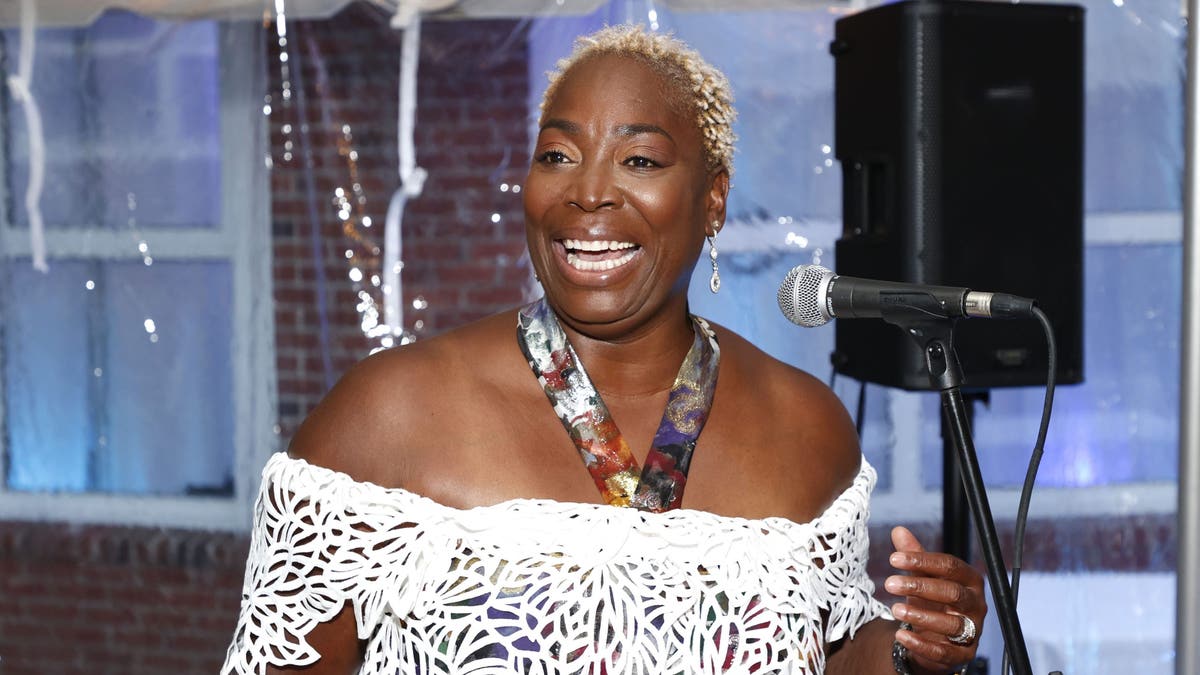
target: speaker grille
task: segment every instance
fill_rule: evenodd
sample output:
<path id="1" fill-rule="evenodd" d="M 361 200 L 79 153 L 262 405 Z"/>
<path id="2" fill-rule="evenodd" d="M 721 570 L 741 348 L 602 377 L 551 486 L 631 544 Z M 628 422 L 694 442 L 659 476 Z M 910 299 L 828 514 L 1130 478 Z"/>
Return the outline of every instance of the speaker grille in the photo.
<path id="1" fill-rule="evenodd" d="M 1038 299 L 1052 323 L 1058 342 L 1057 378 L 1060 384 L 1080 382 L 1083 374 L 1083 267 L 1084 9 L 1074 5 L 999 2 L 900 0 L 837 19 L 834 39 L 844 47 L 835 55 L 835 152 L 843 167 L 844 228 L 834 250 L 838 271 L 850 277 L 983 289 Z M 1048 362 L 1039 324 L 1031 320 L 960 322 L 955 331 L 956 351 L 971 390 L 1044 384 Z M 864 381 L 915 390 L 930 389 L 922 347 L 902 331 L 884 322 L 843 322 L 836 328 L 836 372 Z"/>

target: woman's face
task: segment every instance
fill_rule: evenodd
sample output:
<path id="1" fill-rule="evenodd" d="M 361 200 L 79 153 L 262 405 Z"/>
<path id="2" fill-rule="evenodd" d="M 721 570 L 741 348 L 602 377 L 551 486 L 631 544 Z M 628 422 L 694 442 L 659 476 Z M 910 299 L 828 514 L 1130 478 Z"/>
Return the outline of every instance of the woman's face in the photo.
<path id="1" fill-rule="evenodd" d="M 713 233 L 713 221 L 723 222 L 728 179 L 725 173 L 706 170 L 700 132 L 695 122 L 671 108 L 663 79 L 647 66 L 624 56 L 599 56 L 577 64 L 565 74 L 540 128 L 524 193 L 524 207 L 530 256 L 549 300 L 562 319 L 578 331 L 598 337 L 615 337 L 685 308 L 687 286 L 706 234 Z"/>

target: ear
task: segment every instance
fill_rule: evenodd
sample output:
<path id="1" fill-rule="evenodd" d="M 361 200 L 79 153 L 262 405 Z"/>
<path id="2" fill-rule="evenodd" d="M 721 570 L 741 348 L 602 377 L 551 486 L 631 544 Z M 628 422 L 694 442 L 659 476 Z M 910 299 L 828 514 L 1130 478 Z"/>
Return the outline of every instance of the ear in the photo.
<path id="1" fill-rule="evenodd" d="M 706 219 L 705 230 L 707 236 L 714 236 L 723 227 L 726 217 L 726 203 L 730 185 L 728 170 L 721 168 L 712 174 L 709 179 L 708 190 L 706 202 Z"/>

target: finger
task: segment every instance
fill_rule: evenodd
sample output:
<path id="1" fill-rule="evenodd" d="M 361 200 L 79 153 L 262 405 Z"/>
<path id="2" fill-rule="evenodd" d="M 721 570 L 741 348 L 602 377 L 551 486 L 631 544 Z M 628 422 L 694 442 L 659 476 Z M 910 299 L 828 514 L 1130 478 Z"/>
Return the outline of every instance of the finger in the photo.
<path id="1" fill-rule="evenodd" d="M 951 580 L 973 588 L 983 588 L 983 577 L 977 570 L 953 555 L 942 553 L 897 552 L 890 555 L 889 561 L 894 568 L 920 576 L 926 576 Z"/>
<path id="2" fill-rule="evenodd" d="M 905 596 L 903 602 L 908 606 L 927 610 L 938 611 L 946 611 L 946 607 L 945 603 L 935 602 L 912 596 Z"/>
<path id="3" fill-rule="evenodd" d="M 932 610 L 911 604 L 897 603 L 892 608 L 894 617 L 913 626 L 915 632 L 926 631 L 944 636 L 954 636 L 962 634 L 965 627 L 965 620 L 963 615 Z M 975 622 L 976 627 L 983 621 Z"/>
<path id="4" fill-rule="evenodd" d="M 900 552 L 924 552 L 925 550 L 916 537 L 910 530 L 902 526 L 897 526 L 891 530 L 891 538 L 894 548 Z"/>
<path id="5" fill-rule="evenodd" d="M 916 657 L 916 661 L 944 667 L 953 667 L 973 660 L 976 652 L 976 645 L 958 646 L 943 640 L 931 640 L 908 630 L 898 630 L 894 638 L 910 651 L 910 657 Z"/>
<path id="6" fill-rule="evenodd" d="M 980 591 L 950 580 L 925 577 L 894 575 L 885 580 L 884 587 L 890 593 L 908 598 L 909 604 L 916 604 L 913 599 L 918 599 L 939 605 L 950 606 L 965 614 L 978 611 L 982 608 Z"/>

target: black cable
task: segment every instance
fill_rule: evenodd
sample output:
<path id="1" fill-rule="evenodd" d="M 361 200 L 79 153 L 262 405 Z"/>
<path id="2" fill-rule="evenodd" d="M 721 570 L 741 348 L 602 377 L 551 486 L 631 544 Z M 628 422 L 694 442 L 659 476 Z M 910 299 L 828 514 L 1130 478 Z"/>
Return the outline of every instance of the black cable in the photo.
<path id="1" fill-rule="evenodd" d="M 1035 306 L 1033 312 L 1044 332 L 1047 344 L 1048 356 L 1048 373 L 1042 414 L 1036 442 L 1031 456 L 1022 488 L 1015 524 L 1013 560 L 1011 576 L 1011 585 L 1014 608 L 1017 602 L 1024 544 L 1024 537 L 1029 508 L 1036 477 L 1044 451 L 1044 447 L 1050 419 L 1055 387 L 1057 352 L 1053 329 L 1048 319 L 1041 309 Z M 1002 675 L 1011 672 L 1007 649 L 1003 656 L 1001 670 Z"/>
<path id="2" fill-rule="evenodd" d="M 862 444 L 865 413 L 866 381 L 860 381 L 860 386 L 856 409 L 856 414 L 855 423 L 857 436 Z"/>
<path id="3" fill-rule="evenodd" d="M 860 387 L 856 405 L 856 411 L 854 421 L 857 435 L 861 444 L 863 436 L 865 411 L 866 381 L 859 381 Z M 828 383 L 828 387 L 832 390 L 836 382 L 837 376 L 837 371 L 835 367 L 831 372 Z"/>

